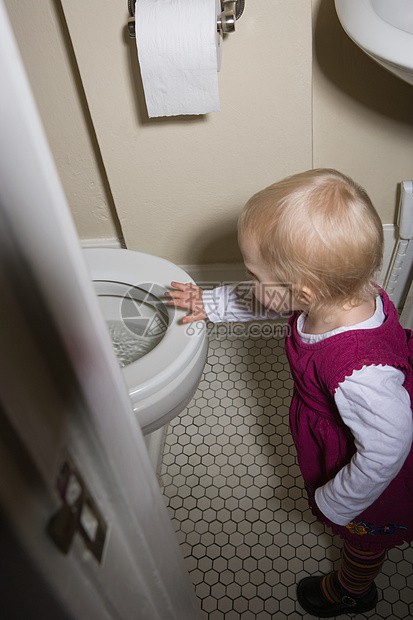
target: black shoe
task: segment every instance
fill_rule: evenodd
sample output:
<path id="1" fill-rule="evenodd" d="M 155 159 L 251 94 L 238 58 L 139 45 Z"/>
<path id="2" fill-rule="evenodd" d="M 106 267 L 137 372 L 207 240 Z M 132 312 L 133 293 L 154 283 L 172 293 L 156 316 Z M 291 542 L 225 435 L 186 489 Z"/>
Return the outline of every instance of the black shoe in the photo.
<path id="1" fill-rule="evenodd" d="M 371 585 L 370 589 L 365 595 L 360 598 L 353 598 L 347 595 L 343 596 L 341 602 L 337 603 L 332 603 L 328 601 L 322 593 L 321 584 L 324 576 L 307 577 L 300 581 L 297 587 L 297 598 L 302 608 L 309 614 L 323 618 L 333 617 L 343 614 L 353 614 L 366 612 L 374 608 L 378 601 L 378 596 L 377 589 L 374 583 Z"/>

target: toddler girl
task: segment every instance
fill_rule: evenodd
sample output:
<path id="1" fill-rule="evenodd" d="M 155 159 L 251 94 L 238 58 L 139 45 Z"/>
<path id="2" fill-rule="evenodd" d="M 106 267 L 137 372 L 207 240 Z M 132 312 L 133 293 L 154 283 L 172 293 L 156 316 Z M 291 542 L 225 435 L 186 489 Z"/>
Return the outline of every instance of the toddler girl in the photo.
<path id="1" fill-rule="evenodd" d="M 245 206 L 239 221 L 239 244 L 252 281 L 246 294 L 245 285 L 203 291 L 193 284 L 171 283 L 176 290 L 169 292 L 169 303 L 192 310 L 183 320 L 189 322 L 208 318 L 213 322 L 276 318 L 280 312 L 291 311 L 286 351 L 294 381 L 294 389 L 290 410 L 290 426 L 311 508 L 316 516 L 344 540 L 340 570 L 324 576 L 307 577 L 298 584 L 297 594 L 300 604 L 308 613 L 321 617 L 369 611 L 377 604 L 378 596 L 374 580 L 382 568 L 386 550 L 413 539 L 413 427 L 411 403 L 413 388 L 413 334 L 400 326 L 396 311 L 387 294 L 371 281 L 381 264 L 383 245 L 382 224 L 366 192 L 350 179 L 334 170 L 319 169 L 292 176 L 254 195 Z"/>

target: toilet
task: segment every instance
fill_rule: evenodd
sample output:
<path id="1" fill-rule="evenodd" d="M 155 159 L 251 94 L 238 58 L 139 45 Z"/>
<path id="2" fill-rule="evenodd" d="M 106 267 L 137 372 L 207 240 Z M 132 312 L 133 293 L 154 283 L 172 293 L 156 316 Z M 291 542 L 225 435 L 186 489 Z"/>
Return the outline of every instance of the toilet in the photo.
<path id="1" fill-rule="evenodd" d="M 208 343 L 205 321 L 184 325 L 181 320 L 187 311 L 165 304 L 164 292 L 171 289 L 170 281 L 193 282 L 189 275 L 179 267 L 162 258 L 131 250 L 99 248 L 85 248 L 83 252 L 98 298 L 123 374 L 135 414 L 144 435 L 148 435 L 159 429 L 185 409 L 195 393 L 206 362 Z"/>

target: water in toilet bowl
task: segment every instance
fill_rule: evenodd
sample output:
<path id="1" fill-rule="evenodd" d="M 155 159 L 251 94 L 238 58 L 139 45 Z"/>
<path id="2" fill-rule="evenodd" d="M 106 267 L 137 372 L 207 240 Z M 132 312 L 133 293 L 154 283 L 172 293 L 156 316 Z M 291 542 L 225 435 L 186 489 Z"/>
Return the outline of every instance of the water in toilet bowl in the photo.
<path id="1" fill-rule="evenodd" d="M 136 361 L 155 348 L 162 339 L 168 327 L 169 320 L 167 308 L 160 298 L 163 294 L 163 290 L 151 283 L 135 286 L 115 281 L 95 281 L 94 283 L 100 304 L 119 364 L 122 368 Z"/>
<path id="2" fill-rule="evenodd" d="M 122 368 L 142 357 L 154 348 L 159 343 L 164 334 L 150 338 L 132 333 L 129 329 L 127 329 L 122 321 L 111 320 L 107 320 L 106 323 L 119 364 Z"/>

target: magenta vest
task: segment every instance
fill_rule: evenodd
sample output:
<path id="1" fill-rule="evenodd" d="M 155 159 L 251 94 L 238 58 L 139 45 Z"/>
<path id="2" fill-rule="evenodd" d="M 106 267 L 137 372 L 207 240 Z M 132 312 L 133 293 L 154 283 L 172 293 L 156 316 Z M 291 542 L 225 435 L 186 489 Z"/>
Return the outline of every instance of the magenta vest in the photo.
<path id="1" fill-rule="evenodd" d="M 413 449 L 400 472 L 376 501 L 352 522 L 350 526 L 343 527 L 332 523 L 319 511 L 313 499 L 315 490 L 334 477 L 339 470 L 350 461 L 355 449 L 352 433 L 341 419 L 334 401 L 334 393 L 339 383 L 365 365 L 390 365 L 403 371 L 405 378 L 404 386 L 413 396 L 413 335 L 411 331 L 403 329 L 398 320 L 397 311 L 385 292 L 381 291 L 386 319 L 381 326 L 373 329 L 350 330 L 330 337 L 320 342 L 311 344 L 303 343 L 297 331 L 297 312 L 290 319 L 290 334 L 286 339 L 286 351 L 294 381 L 294 391 L 290 408 L 290 426 L 297 452 L 298 461 L 308 494 L 311 507 L 318 519 L 332 528 L 334 532 L 355 546 L 370 549 L 386 549 L 413 539 Z M 397 422 L 397 411 L 389 411 L 389 415 Z"/>

